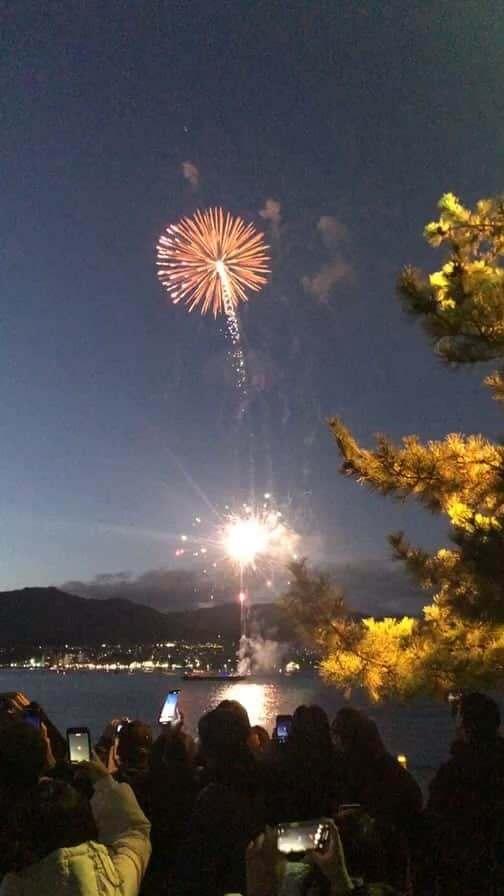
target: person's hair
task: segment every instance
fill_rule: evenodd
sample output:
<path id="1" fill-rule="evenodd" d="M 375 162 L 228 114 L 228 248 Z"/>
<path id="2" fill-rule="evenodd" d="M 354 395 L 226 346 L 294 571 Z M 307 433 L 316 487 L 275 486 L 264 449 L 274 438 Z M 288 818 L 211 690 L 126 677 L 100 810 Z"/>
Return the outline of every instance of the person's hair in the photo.
<path id="1" fill-rule="evenodd" d="M 270 737 L 268 732 L 263 726 L 259 725 L 254 725 L 251 729 L 251 733 L 255 734 L 257 737 L 260 745 L 262 749 L 267 748 L 270 744 Z"/>
<path id="2" fill-rule="evenodd" d="M 121 762 L 131 766 L 140 768 L 147 765 L 149 756 L 153 741 L 152 733 L 152 729 L 149 725 L 138 720 L 125 723 L 118 735 L 117 754 Z"/>
<path id="3" fill-rule="evenodd" d="M 297 708 L 293 714 L 291 731 L 280 755 L 282 763 L 291 769 L 291 774 L 297 774 L 292 770 L 297 769 L 298 774 L 303 768 L 306 782 L 309 776 L 313 777 L 312 785 L 314 789 L 319 789 L 317 781 L 332 773 L 335 755 L 334 748 L 331 738 L 329 721 L 326 712 L 318 706 L 314 705 L 308 706 L 302 705 Z"/>
<path id="4" fill-rule="evenodd" d="M 218 757 L 222 750 L 228 752 L 247 743 L 251 730 L 250 722 L 246 711 L 242 705 L 236 701 L 224 700 L 214 709 L 208 712 L 199 721 L 199 732 L 201 743 L 206 754 L 213 758 Z"/>
<path id="5" fill-rule="evenodd" d="M 316 705 L 305 706 L 301 705 L 295 711 L 293 717 L 291 733 L 291 737 L 294 742 L 298 740 L 304 744 L 305 748 L 311 749 L 319 753 L 332 753 L 332 745 L 329 721 L 327 714 L 322 708 Z"/>
<path id="6" fill-rule="evenodd" d="M 462 696 L 460 704 L 460 714 L 464 729 L 469 740 L 476 744 L 490 743 L 496 740 L 501 720 L 499 708 L 496 702 L 491 698 L 481 693 L 475 692 Z"/>
<path id="7" fill-rule="evenodd" d="M 0 790 L 5 791 L 16 792 L 22 788 L 34 786 L 47 767 L 47 744 L 40 730 L 33 725 L 25 721 L 16 720 L 4 722 L 0 727 Z"/>
<path id="8" fill-rule="evenodd" d="M 15 805 L 11 814 L 12 831 L 16 842 L 16 848 L 13 863 L 17 870 L 38 861 L 58 849 L 72 847 L 91 840 L 96 840 L 98 836 L 89 801 L 67 782 L 51 779 L 43 779 L 37 786 L 26 793 Z"/>
<path id="9" fill-rule="evenodd" d="M 168 767 L 192 769 L 194 757 L 194 743 L 191 737 L 178 728 L 167 725 L 163 727 L 163 731 L 154 743 L 149 756 L 149 768 L 152 772 L 156 773 Z"/>
<path id="10" fill-rule="evenodd" d="M 363 712 L 353 707 L 343 707 L 338 712 L 332 724 L 332 732 L 340 738 L 345 753 L 366 760 L 370 760 L 385 752 L 385 748 L 379 732 L 376 723 Z"/>
<path id="11" fill-rule="evenodd" d="M 217 779 L 230 784 L 248 784 L 247 780 L 254 765 L 254 760 L 248 745 L 251 729 L 248 714 L 242 705 L 236 701 L 224 700 L 214 709 L 208 712 L 200 719 L 198 728 L 199 732 L 200 744 L 203 754 L 212 765 Z"/>

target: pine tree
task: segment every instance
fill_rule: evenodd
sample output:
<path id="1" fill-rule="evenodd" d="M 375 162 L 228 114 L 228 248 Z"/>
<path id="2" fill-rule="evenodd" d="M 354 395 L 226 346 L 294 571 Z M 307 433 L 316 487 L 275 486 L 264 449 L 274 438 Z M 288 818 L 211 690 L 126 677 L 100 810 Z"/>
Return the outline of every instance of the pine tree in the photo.
<path id="1" fill-rule="evenodd" d="M 420 692 L 438 695 L 453 687 L 502 685 L 504 681 L 504 447 L 480 435 L 448 434 L 444 440 L 424 443 L 414 434 L 403 438 L 399 446 L 384 435 L 377 435 L 374 449 L 362 449 L 338 417 L 328 422 L 343 459 L 342 472 L 379 492 L 405 500 L 413 498 L 434 512 L 447 516 L 453 547 L 430 554 L 410 544 L 402 532 L 388 536 L 395 554 L 425 589 L 435 593 L 432 604 L 424 608 L 424 620 L 364 620 L 353 655 L 342 642 L 336 650 L 333 637 L 325 640 L 322 670 L 328 679 L 346 687 L 356 683 L 364 685 L 375 700 L 385 695 L 408 696 Z M 440 219 L 427 225 L 424 235 L 431 246 L 446 248 L 448 257 L 441 270 L 427 277 L 408 267 L 399 278 L 398 293 L 405 310 L 422 324 L 437 355 L 447 364 L 458 365 L 493 361 L 504 366 L 504 198 L 478 201 L 474 211 L 464 208 L 456 197 L 449 193 L 440 200 Z M 497 401 L 504 401 L 504 369 L 497 370 L 484 379 Z"/>

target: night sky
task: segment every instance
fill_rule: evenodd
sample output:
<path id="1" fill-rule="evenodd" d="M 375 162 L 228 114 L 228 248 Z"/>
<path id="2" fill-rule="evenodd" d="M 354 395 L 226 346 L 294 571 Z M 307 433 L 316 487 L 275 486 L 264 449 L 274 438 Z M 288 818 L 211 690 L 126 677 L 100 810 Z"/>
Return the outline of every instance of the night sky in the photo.
<path id="1" fill-rule="evenodd" d="M 502 93 L 504 6 L 497 2 L 262 2 L 118 2 L 27 1 L 5 5 L 2 13 L 1 112 L 0 588 L 56 583 L 129 569 L 134 574 L 176 564 L 174 549 L 195 515 L 209 518 L 208 502 L 219 507 L 270 490 L 288 510 L 310 556 L 338 563 L 387 564 L 386 531 L 404 527 L 411 538 L 428 547 L 446 536 L 444 525 L 418 509 L 376 496 L 338 475 L 339 457 L 323 420 L 338 413 L 368 445 L 375 431 L 437 438 L 452 430 L 499 434 L 503 421 L 482 382 L 483 370 L 449 371 L 436 361 L 421 330 L 403 316 L 395 295 L 396 274 L 407 262 L 435 271 L 441 260 L 420 236 L 442 193 L 452 191 L 468 204 L 501 191 L 504 136 Z M 242 416 L 222 323 L 170 303 L 155 277 L 155 245 L 163 227 L 198 208 L 218 204 L 264 228 L 272 253 L 271 283 L 240 311 L 250 377 L 249 406 Z"/>

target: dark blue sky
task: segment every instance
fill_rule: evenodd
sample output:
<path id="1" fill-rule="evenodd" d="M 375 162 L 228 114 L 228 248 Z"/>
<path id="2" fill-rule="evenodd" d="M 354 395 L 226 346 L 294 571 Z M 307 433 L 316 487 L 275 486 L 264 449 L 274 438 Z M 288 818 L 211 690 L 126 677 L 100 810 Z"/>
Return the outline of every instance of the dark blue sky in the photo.
<path id="1" fill-rule="evenodd" d="M 467 203 L 502 190 L 504 123 L 502 96 L 504 7 L 498 2 L 244 2 L 25 2 L 4 10 L 1 73 L 1 441 L 0 587 L 52 583 L 126 569 L 135 573 L 173 563 L 174 543 L 194 515 L 206 513 L 198 488 L 220 506 L 246 493 L 253 470 L 257 492 L 272 490 L 280 501 L 291 499 L 293 521 L 304 528 L 307 550 L 337 561 L 387 562 L 386 530 L 402 527 L 423 544 L 431 545 L 439 533 L 428 515 L 372 495 L 337 474 L 339 458 L 322 420 L 338 412 L 364 441 L 377 430 L 436 438 L 453 429 L 498 433 L 502 420 L 481 384 L 482 370 L 454 372 L 439 367 L 419 329 L 402 316 L 393 288 L 400 266 L 409 262 L 435 270 L 440 259 L 422 243 L 421 232 L 442 193 L 451 189 Z M 242 323 L 252 385 L 250 409 L 241 421 L 221 325 L 169 304 L 156 281 L 154 247 L 163 226 L 207 204 L 220 204 L 266 228 L 274 257 L 272 283 L 243 310 Z M 258 214 L 269 197 L 282 204 L 278 233 Z M 201 182 L 196 192 L 181 174 L 186 159 L 198 167 Z"/>

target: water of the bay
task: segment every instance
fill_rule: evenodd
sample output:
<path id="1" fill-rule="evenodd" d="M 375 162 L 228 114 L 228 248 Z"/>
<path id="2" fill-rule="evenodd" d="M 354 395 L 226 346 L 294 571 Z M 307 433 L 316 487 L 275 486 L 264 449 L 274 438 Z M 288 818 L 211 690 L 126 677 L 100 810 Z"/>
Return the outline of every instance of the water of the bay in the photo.
<path id="1" fill-rule="evenodd" d="M 405 704 L 387 703 L 371 706 L 361 694 L 355 694 L 349 702 L 338 690 L 327 686 L 315 675 L 254 677 L 244 682 L 183 682 L 176 677 L 155 672 L 130 675 L 126 673 L 73 672 L 62 675 L 42 670 L 0 670 L 0 692 L 19 691 L 40 703 L 61 731 L 71 726 L 87 725 L 96 740 L 109 719 L 125 717 L 141 719 L 156 727 L 160 708 L 168 690 L 181 688 L 180 704 L 188 730 L 196 735 L 198 720 L 203 713 L 223 699 L 237 699 L 248 711 L 252 724 L 262 724 L 271 732 L 277 713 L 292 713 L 299 704 L 320 704 L 332 719 L 340 707 L 348 703 L 366 709 L 376 721 L 388 749 L 395 754 L 406 753 L 410 768 L 424 788 L 439 764 L 447 757 L 454 730 L 454 724 L 446 704 L 422 701 Z"/>

